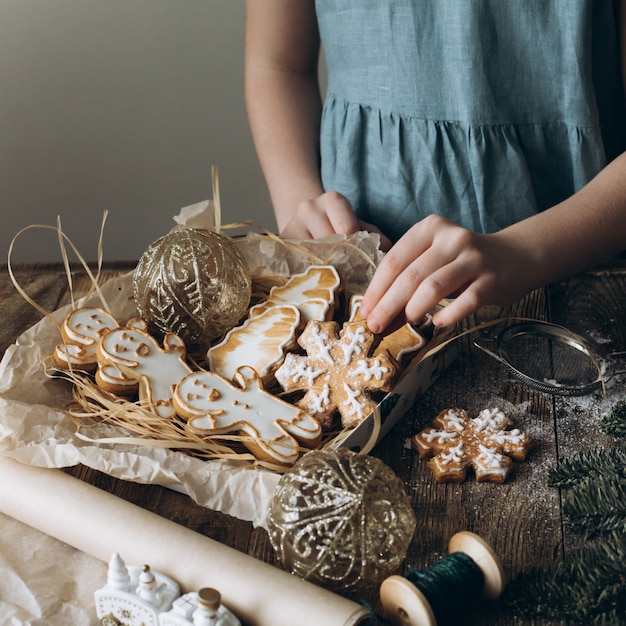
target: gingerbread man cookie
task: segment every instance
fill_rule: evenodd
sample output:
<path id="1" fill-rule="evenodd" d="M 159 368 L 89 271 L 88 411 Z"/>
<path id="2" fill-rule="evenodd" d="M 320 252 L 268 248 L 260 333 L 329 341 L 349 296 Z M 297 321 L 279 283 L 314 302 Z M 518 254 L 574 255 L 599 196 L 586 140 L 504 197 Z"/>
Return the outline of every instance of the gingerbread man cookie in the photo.
<path id="1" fill-rule="evenodd" d="M 174 402 L 178 415 L 188 421 L 187 427 L 193 432 L 209 436 L 234 433 L 245 435 L 243 444 L 259 459 L 286 466 L 292 465 L 300 456 L 300 443 L 308 448 L 316 447 L 321 438 L 321 427 L 317 421 L 300 409 L 265 391 L 255 371 L 250 368 L 241 368 L 234 377 L 236 385 L 212 372 L 205 371 L 191 373 L 181 380 L 175 391 Z"/>
<path id="2" fill-rule="evenodd" d="M 54 362 L 60 369 L 72 369 L 90 372 L 96 371 L 98 365 L 97 356 L 97 346 L 103 336 L 112 330 L 119 327 L 119 323 L 111 314 L 99 307 L 83 307 L 71 311 L 66 317 L 61 328 L 63 343 L 56 345 L 53 355 Z"/>
<path id="3" fill-rule="evenodd" d="M 101 375 L 96 374 L 96 380 L 104 389 L 113 393 L 119 393 L 116 381 L 107 379 L 111 371 L 110 366 L 121 371 L 125 377 L 137 380 L 139 384 L 139 398 L 151 411 L 164 418 L 171 418 L 176 414 L 173 405 L 174 389 L 181 379 L 192 371 L 185 361 L 186 350 L 183 340 L 173 333 L 166 334 L 163 341 L 163 349 L 147 331 L 147 324 L 142 319 L 134 319 L 129 322 L 125 328 L 118 328 L 105 335 L 98 345 L 98 359 L 100 366 Z"/>
<path id="4" fill-rule="evenodd" d="M 386 354 L 369 356 L 375 337 L 369 330 L 365 321 L 345 323 L 340 331 L 336 321 L 327 322 L 309 321 L 297 342 L 308 352 L 306 356 L 289 353 L 276 373 L 276 378 L 285 391 L 306 391 L 305 395 L 296 404 L 320 421 L 323 428 L 329 428 L 332 424 L 335 412 L 339 411 L 343 428 L 353 428 L 371 413 L 376 403 L 367 395 L 373 391 L 389 391 L 398 371 L 398 364 Z"/>
<path id="5" fill-rule="evenodd" d="M 511 422 L 499 408 L 484 409 L 476 418 L 470 419 L 466 411 L 461 409 L 448 409 L 444 411 L 433 420 L 433 427 L 425 429 L 411 439 L 412 447 L 419 453 L 420 457 L 429 459 L 428 464 L 433 471 L 436 480 L 440 482 L 454 481 L 459 482 L 464 480 L 469 467 L 473 467 L 477 481 L 504 482 L 513 469 L 513 460 L 523 461 L 532 445 L 531 439 L 519 429 L 509 429 Z"/>

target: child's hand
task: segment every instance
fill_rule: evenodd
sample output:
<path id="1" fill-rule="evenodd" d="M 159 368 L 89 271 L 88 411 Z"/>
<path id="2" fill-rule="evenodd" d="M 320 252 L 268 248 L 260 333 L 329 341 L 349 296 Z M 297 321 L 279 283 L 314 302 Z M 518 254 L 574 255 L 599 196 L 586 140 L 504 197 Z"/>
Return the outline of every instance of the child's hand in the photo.
<path id="1" fill-rule="evenodd" d="M 391 249 L 383 259 L 364 296 L 360 310 L 373 332 L 380 332 L 400 317 L 416 324 L 444 298 L 457 297 L 433 317 L 433 323 L 439 327 L 456 323 L 485 304 L 511 304 L 534 287 L 533 282 L 537 277 L 531 266 L 529 255 L 523 252 L 524 246 L 513 245 L 513 240 L 499 234 L 487 235 L 472 232 L 436 215 L 431 215 L 412 227 Z"/>
<path id="2" fill-rule="evenodd" d="M 380 230 L 373 225 L 359 220 L 354 213 L 351 205 L 347 198 L 337 192 L 330 191 L 312 199 L 300 202 L 294 215 L 280 231 L 280 237 L 294 239 L 314 239 L 336 234 L 342 234 L 347 235 L 362 230 L 379 233 L 381 237 L 381 248 L 385 251 L 389 250 L 391 246 L 390 240 L 382 234 Z"/>

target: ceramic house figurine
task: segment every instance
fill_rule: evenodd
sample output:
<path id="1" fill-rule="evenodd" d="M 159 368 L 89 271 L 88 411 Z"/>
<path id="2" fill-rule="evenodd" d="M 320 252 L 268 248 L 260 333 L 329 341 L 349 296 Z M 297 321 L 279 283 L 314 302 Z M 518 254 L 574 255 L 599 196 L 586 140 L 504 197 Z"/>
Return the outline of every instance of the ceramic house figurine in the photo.
<path id="1" fill-rule="evenodd" d="M 180 590 L 177 583 L 161 573 L 152 571 L 147 564 L 142 567 L 126 566 L 119 554 L 114 553 L 109 562 L 106 585 L 94 593 L 96 612 L 102 626 L 159 626 L 159 617 L 161 613 L 170 610 L 175 599 L 180 596 Z"/>
<path id="2" fill-rule="evenodd" d="M 186 594 L 174 601 L 172 610 L 160 615 L 160 626 L 241 626 L 240 622 L 221 602 L 221 596 L 217 590 L 210 588 L 203 588 L 198 591 Z"/>

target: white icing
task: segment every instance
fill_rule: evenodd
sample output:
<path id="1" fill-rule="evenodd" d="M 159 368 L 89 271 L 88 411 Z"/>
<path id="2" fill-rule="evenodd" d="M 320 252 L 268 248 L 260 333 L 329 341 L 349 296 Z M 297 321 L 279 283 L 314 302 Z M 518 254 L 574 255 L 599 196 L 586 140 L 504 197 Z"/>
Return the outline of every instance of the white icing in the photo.
<path id="1" fill-rule="evenodd" d="M 330 339 L 328 333 L 323 332 L 320 327 L 315 326 L 308 338 L 309 346 L 308 352 L 326 361 L 331 365 L 335 364 L 334 360 L 331 354 L 331 349 L 332 345 L 329 340 Z"/>
<path id="2" fill-rule="evenodd" d="M 309 364 L 302 361 L 298 361 L 295 367 L 292 377 L 294 383 L 299 383 L 303 378 L 306 383 L 309 386 L 313 385 L 316 378 L 325 373 L 325 370 L 315 369 Z"/>
<path id="3" fill-rule="evenodd" d="M 499 445 L 503 446 L 507 444 L 513 444 L 515 445 L 523 443 L 526 439 L 526 435 L 518 429 L 513 429 L 509 431 L 504 430 L 490 435 L 487 439 L 494 442 Z"/>
<path id="4" fill-rule="evenodd" d="M 484 409 L 474 420 L 479 430 L 499 430 L 508 424 L 508 420 L 505 415 L 500 409 L 495 408 L 493 409 Z"/>
<path id="5" fill-rule="evenodd" d="M 346 397 L 342 404 L 346 409 L 346 413 L 348 416 L 352 416 L 356 415 L 359 419 L 365 418 L 364 408 L 370 404 L 359 399 L 362 395 L 360 389 L 353 389 L 345 382 L 343 386 Z"/>
<path id="6" fill-rule="evenodd" d="M 475 460 L 486 466 L 491 469 L 501 467 L 505 459 L 503 455 L 492 449 L 480 443 L 478 447 L 481 454 Z"/>
<path id="7" fill-rule="evenodd" d="M 465 453 L 465 449 L 464 442 L 460 441 L 456 446 L 452 447 L 441 453 L 440 458 L 441 463 L 445 465 L 452 464 L 460 464 L 464 461 Z"/>
<path id="8" fill-rule="evenodd" d="M 420 436 L 424 439 L 429 443 L 434 442 L 440 444 L 444 444 L 460 436 L 458 432 L 453 432 L 433 430 L 428 430 L 423 432 Z"/>
<path id="9" fill-rule="evenodd" d="M 344 340 L 341 344 L 344 356 L 344 364 L 349 364 L 355 356 L 361 354 L 364 350 L 364 345 L 366 341 L 366 337 L 365 334 L 366 330 L 364 326 L 358 326 L 355 331 L 347 330 L 344 334 Z"/>
<path id="10" fill-rule="evenodd" d="M 307 405 L 307 409 L 316 414 L 325 413 L 331 404 L 330 399 L 330 388 L 328 384 L 324 384 L 322 391 L 318 393 L 312 390 L 308 396 L 310 401 Z"/>
<path id="11" fill-rule="evenodd" d="M 55 357 L 58 361 L 72 365 L 81 365 L 90 362 L 95 362 L 95 348 L 92 350 L 93 358 L 89 358 L 90 353 L 86 351 L 84 347 L 73 344 L 60 344 L 55 347 Z"/>
<path id="12" fill-rule="evenodd" d="M 481 412 L 478 417 L 470 420 L 466 412 L 461 410 L 457 411 L 450 409 L 438 417 L 434 424 L 445 424 L 445 430 L 427 429 L 416 435 L 416 440 L 423 446 L 420 450 L 431 447 L 436 450 L 435 461 L 443 470 L 443 466 L 455 462 L 462 452 L 466 461 L 472 463 L 479 478 L 492 475 L 506 477 L 510 471 L 511 459 L 501 452 L 518 451 L 522 452 L 529 442 L 527 436 L 517 428 L 509 431 L 503 429 L 509 422 L 505 414 L 500 409 L 491 409 Z M 450 442 L 458 437 L 460 440 L 456 447 L 451 446 Z"/>
<path id="13" fill-rule="evenodd" d="M 357 361 L 357 367 L 351 371 L 351 376 L 357 376 L 362 375 L 364 381 L 368 382 L 373 378 L 380 381 L 390 371 L 389 367 L 382 365 L 379 358 L 372 358 L 369 364 L 367 360 L 362 359 Z"/>
<path id="14" fill-rule="evenodd" d="M 388 334 L 383 334 L 382 338 L 379 344 L 375 349 L 374 354 L 381 354 L 386 351 L 399 362 L 407 355 L 416 351 L 426 345 L 426 338 L 415 328 L 408 322 L 396 330 Z M 352 322 L 362 318 L 359 317 L 359 312 L 363 297 L 362 295 L 353 295 L 350 301 L 350 313 L 348 321 Z"/>
<path id="15" fill-rule="evenodd" d="M 467 421 L 469 417 L 465 411 L 458 411 L 453 409 L 449 409 L 442 418 L 442 422 L 443 422 L 446 429 L 451 430 L 462 431 L 466 427 Z"/>

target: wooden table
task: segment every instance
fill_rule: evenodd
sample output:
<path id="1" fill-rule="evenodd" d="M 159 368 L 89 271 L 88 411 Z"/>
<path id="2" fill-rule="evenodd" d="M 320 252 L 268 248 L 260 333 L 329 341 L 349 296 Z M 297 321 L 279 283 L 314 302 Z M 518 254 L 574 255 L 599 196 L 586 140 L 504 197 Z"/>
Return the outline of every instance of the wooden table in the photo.
<path id="1" fill-rule="evenodd" d="M 604 401 L 600 392 L 584 399 L 557 397 L 530 390 L 492 359 L 472 346 L 470 335 L 459 338 L 460 356 L 373 452 L 400 476 L 412 501 L 419 522 L 404 568 L 426 569 L 447 553 L 447 541 L 456 531 L 471 530 L 482 536 L 501 558 L 507 576 L 552 563 L 580 545 L 581 538 L 563 529 L 560 492 L 545 485 L 548 467 L 584 448 L 614 444 L 613 440 L 600 434 L 597 427 Z M 462 483 L 435 484 L 430 471 L 406 443 L 411 436 L 426 426 L 443 408 L 462 407 L 475 416 L 481 409 L 497 405 L 513 413 L 517 425 L 533 437 L 537 445 L 527 460 L 518 466 L 515 473 L 505 484 L 477 483 L 472 477 Z M 608 343 L 612 350 L 626 349 L 626 264 L 617 262 L 533 293 L 511 308 L 487 308 L 468 321 L 471 326 L 507 315 L 549 320 Z M 266 532 L 252 524 L 197 506 L 186 496 L 162 487 L 129 483 L 80 466 L 66 470 L 75 476 L 261 560 L 272 563 L 275 557 Z M 15 277 L 37 303 L 50 312 L 69 302 L 67 282 L 62 266 L 47 264 L 15 265 Z M 41 315 L 16 292 L 5 266 L 0 269 L 0 354 Z M 489 624 L 495 626 L 564 624 L 568 622 L 524 621 L 511 616 L 499 605 L 481 606 L 464 624 Z M 120 262 L 106 265 L 103 278 L 131 270 L 135 264 Z M 74 290 L 87 287 L 83 270 L 75 271 Z"/>

